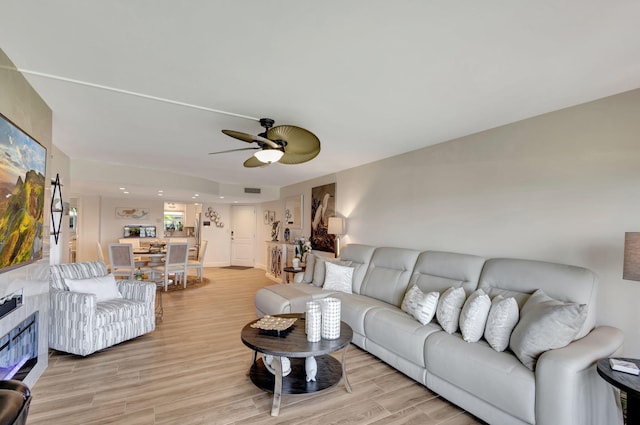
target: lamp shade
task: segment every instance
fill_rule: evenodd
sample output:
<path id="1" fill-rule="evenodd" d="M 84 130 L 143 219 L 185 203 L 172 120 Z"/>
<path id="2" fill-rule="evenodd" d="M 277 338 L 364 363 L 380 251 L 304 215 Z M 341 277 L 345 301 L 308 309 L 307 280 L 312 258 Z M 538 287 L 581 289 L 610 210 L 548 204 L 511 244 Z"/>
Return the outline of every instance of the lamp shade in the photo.
<path id="1" fill-rule="evenodd" d="M 284 152 L 278 149 L 262 149 L 264 150 L 259 150 L 255 152 L 254 156 L 260 161 L 268 164 L 274 162 L 276 162 L 283 156 Z"/>
<path id="2" fill-rule="evenodd" d="M 344 234 L 345 225 L 344 220 L 343 218 L 339 217 L 329 217 L 328 225 L 328 229 L 327 233 L 329 234 L 340 235 Z"/>
<path id="3" fill-rule="evenodd" d="M 623 269 L 623 279 L 628 280 L 640 281 L 640 232 L 625 232 L 624 264 Z"/>

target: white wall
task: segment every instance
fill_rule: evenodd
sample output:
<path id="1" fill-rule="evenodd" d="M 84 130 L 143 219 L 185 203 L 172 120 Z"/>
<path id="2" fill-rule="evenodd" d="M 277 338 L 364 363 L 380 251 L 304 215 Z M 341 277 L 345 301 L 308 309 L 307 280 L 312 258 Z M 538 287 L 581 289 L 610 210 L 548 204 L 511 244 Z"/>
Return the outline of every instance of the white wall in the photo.
<path id="1" fill-rule="evenodd" d="M 640 89 L 594 102 L 548 114 L 338 173 L 337 178 L 337 213 L 346 217 L 347 235 L 341 239 L 343 246 L 350 242 L 378 245 L 463 252 L 489 257 L 518 257 L 579 265 L 592 269 L 601 277 L 598 310 L 599 323 L 617 326 L 624 331 L 626 339 L 625 355 L 640 357 L 639 309 L 640 283 L 622 280 L 624 231 L 640 231 Z M 307 182 L 309 188 L 318 184 Z"/>
<path id="2" fill-rule="evenodd" d="M 209 221 L 211 226 L 201 226 L 202 232 L 202 240 L 208 240 L 208 245 L 204 263 L 205 267 L 222 267 L 230 265 L 230 246 L 231 242 L 230 237 L 230 204 L 209 204 L 205 203 L 202 208 L 203 214 L 200 222 Z M 210 208 L 219 213 L 221 222 L 224 223 L 224 227 L 220 228 L 215 225 L 211 219 L 204 216 L 204 212 Z"/>

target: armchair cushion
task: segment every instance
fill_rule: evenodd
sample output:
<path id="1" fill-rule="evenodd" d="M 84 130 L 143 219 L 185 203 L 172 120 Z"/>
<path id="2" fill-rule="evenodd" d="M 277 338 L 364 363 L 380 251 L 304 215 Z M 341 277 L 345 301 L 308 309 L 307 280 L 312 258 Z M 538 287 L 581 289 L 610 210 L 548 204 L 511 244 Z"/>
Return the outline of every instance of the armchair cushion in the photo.
<path id="1" fill-rule="evenodd" d="M 122 298 L 121 294 L 118 290 L 114 276 L 111 274 L 99 277 L 92 277 L 85 279 L 64 279 L 65 283 L 70 291 L 95 294 L 98 302 L 113 299 Z"/>

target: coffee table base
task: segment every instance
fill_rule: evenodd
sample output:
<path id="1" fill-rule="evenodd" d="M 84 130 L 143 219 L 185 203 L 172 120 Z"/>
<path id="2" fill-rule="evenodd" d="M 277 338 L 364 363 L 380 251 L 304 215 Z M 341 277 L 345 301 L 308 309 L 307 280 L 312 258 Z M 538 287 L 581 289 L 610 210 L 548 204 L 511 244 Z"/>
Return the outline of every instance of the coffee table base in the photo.
<path id="1" fill-rule="evenodd" d="M 280 404 L 281 394 L 288 394 L 295 395 L 306 394 L 321 391 L 328 389 L 339 383 L 343 375 L 343 366 L 340 361 L 330 355 L 322 355 L 320 356 L 315 356 L 318 370 L 315 381 L 306 382 L 305 358 L 289 358 L 291 366 L 291 370 L 290 374 L 283 378 L 280 392 L 276 383 L 276 376 L 267 369 L 264 364 L 262 358 L 258 358 L 252 365 L 249 372 L 249 377 L 256 386 L 266 391 L 274 393 L 274 397 L 271 415 L 278 416 Z M 352 392 L 348 383 L 345 376 L 345 385 L 348 392 Z M 274 357 L 274 364 L 277 360 Z"/>

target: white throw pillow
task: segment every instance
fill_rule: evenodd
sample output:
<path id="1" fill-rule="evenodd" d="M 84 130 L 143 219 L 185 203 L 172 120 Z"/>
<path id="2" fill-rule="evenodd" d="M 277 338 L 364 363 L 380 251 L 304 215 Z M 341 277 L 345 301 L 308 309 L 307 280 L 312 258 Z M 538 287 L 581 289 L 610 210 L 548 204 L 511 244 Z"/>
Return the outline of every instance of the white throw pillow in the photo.
<path id="1" fill-rule="evenodd" d="M 547 296 L 542 290 L 538 290 L 532 294 L 523 307 L 520 313 L 520 320 L 513 330 L 510 340 L 510 348 L 522 363 L 530 369 L 534 371 L 537 360 L 541 354 L 548 350 L 561 348 L 569 344 L 578 333 L 586 319 L 587 311 L 587 306 L 583 304 L 569 303 L 556 300 Z"/>
<path id="2" fill-rule="evenodd" d="M 325 263 L 329 263 L 328 262 L 345 266 L 350 266 L 352 261 L 342 261 L 338 259 L 316 256 L 315 261 L 312 284 L 319 287 L 323 287 L 325 279 L 326 271 Z"/>
<path id="3" fill-rule="evenodd" d="M 443 293 L 439 300 L 436 312 L 436 317 L 438 322 L 445 332 L 452 334 L 456 332 L 458 328 L 460 312 L 466 298 L 466 293 L 462 287 L 451 287 Z"/>
<path id="4" fill-rule="evenodd" d="M 483 336 L 487 319 L 491 306 L 491 301 L 489 297 L 482 289 L 478 289 L 471 294 L 467 299 L 464 304 L 460 314 L 460 328 L 463 338 L 467 342 L 477 342 Z"/>
<path id="5" fill-rule="evenodd" d="M 73 279 L 65 278 L 65 284 L 69 287 L 70 291 L 75 292 L 94 294 L 98 302 L 113 299 L 122 298 L 122 296 L 118 290 L 114 275 L 110 274 L 100 277 L 93 277 L 85 279 Z"/>
<path id="6" fill-rule="evenodd" d="M 327 261 L 325 262 L 326 268 L 326 272 L 323 289 L 338 291 L 351 294 L 352 292 L 352 281 L 354 268 L 340 265 Z"/>
<path id="7" fill-rule="evenodd" d="M 503 351 L 508 347 L 512 331 L 518 322 L 519 318 L 519 310 L 517 302 L 514 297 L 505 298 L 501 295 L 498 295 L 493 298 L 487 320 L 484 333 L 484 337 L 492 348 L 497 351 Z"/>
<path id="8" fill-rule="evenodd" d="M 436 291 L 427 293 L 422 292 L 417 285 L 413 285 L 406 293 L 401 306 L 401 309 L 409 314 L 419 321 L 421 324 L 425 325 L 431 321 L 435 315 L 440 294 Z"/>

